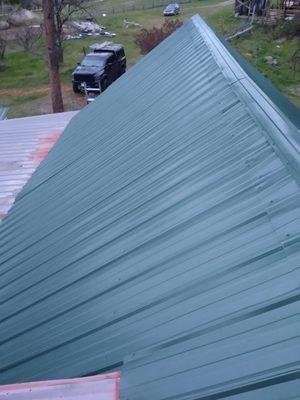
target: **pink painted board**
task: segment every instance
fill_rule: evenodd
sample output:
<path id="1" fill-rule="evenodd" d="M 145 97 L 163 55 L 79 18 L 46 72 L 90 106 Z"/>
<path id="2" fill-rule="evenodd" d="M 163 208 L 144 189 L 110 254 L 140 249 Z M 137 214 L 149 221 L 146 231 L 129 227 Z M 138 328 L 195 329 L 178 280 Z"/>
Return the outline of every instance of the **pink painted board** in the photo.
<path id="1" fill-rule="evenodd" d="M 116 372 L 115 373 L 105 374 L 81 378 L 58 380 L 23 383 L 0 386 L 0 400 L 80 400 L 119 400 L 119 387 L 120 373 Z"/>

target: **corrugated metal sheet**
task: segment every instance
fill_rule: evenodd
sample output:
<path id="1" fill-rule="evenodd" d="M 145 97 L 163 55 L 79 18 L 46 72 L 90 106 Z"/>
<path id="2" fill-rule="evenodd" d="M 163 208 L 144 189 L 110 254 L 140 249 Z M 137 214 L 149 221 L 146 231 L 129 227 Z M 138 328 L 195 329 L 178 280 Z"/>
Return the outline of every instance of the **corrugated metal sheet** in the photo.
<path id="1" fill-rule="evenodd" d="M 71 118 L 77 113 L 75 112 L 65 112 L 57 115 L 53 114 L 33 117 L 13 119 L 0 121 L 0 221 L 6 215 L 7 211 L 11 208 L 16 196 L 52 147 Z"/>
<path id="2" fill-rule="evenodd" d="M 8 112 L 8 108 L 4 107 L 0 107 L 0 120 L 2 120 L 6 118 Z"/>
<path id="3" fill-rule="evenodd" d="M 295 399 L 299 396 L 300 368 L 299 313 L 300 243 L 299 130 L 248 76 L 220 41 L 199 17 L 194 17 L 117 81 L 94 102 L 74 117 L 57 143 L 26 186 L 2 225 L 0 233 L 1 253 L 1 382 L 73 377 L 122 368 L 121 395 L 124 399 L 233 399 Z"/>

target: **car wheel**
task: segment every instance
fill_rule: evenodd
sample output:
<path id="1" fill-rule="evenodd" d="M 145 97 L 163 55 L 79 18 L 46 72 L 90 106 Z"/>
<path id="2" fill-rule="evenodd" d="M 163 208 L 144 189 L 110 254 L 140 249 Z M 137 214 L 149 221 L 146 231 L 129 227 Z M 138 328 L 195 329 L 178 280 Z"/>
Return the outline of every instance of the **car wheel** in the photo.
<path id="1" fill-rule="evenodd" d="M 74 94 L 75 93 L 80 93 L 80 91 L 78 87 L 78 85 L 73 83 L 72 86 Z"/>
<path id="2" fill-rule="evenodd" d="M 100 87 L 101 85 L 101 89 L 102 91 L 106 90 L 106 89 L 108 86 L 108 82 L 107 78 L 104 78 L 101 82 Z"/>

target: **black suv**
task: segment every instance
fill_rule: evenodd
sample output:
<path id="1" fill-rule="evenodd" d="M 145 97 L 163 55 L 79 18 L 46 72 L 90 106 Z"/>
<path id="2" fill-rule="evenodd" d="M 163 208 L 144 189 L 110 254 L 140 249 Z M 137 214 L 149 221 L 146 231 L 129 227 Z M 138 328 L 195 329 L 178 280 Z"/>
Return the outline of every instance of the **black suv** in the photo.
<path id="1" fill-rule="evenodd" d="M 101 92 L 106 89 L 109 85 L 126 71 L 126 59 L 124 49 L 122 45 L 107 42 L 102 44 L 95 44 L 91 46 L 93 53 L 87 54 L 72 74 L 72 79 L 73 91 L 76 93 L 83 91 L 83 83 L 85 83 L 87 87 L 94 88 L 99 88 Z"/>

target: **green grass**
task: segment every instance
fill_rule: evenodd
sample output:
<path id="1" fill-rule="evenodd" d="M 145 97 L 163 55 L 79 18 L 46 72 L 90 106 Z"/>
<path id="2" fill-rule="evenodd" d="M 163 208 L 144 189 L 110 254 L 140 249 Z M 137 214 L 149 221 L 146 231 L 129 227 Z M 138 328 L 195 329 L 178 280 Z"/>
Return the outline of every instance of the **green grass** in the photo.
<path id="1" fill-rule="evenodd" d="M 138 28 L 124 28 L 124 19 L 139 23 L 142 27 L 147 28 L 154 26 L 160 26 L 164 23 L 165 18 L 162 14 L 162 7 L 152 8 L 153 9 L 131 11 L 121 14 L 113 14 L 97 19 L 98 22 L 104 25 L 108 31 L 115 32 L 117 35 L 114 41 L 124 44 L 129 68 L 135 64 L 141 56 L 134 39 L 134 35 Z M 65 65 L 61 69 L 63 81 L 67 83 L 70 79 L 70 75 L 76 64 L 82 58 L 84 46 L 88 51 L 88 46 L 96 41 L 102 42 L 95 39 L 84 39 L 65 43 Z M 181 14 L 177 18 L 183 21 L 198 13 L 207 18 L 213 15 L 217 12 L 213 5 L 220 3 L 220 0 L 195 0 L 183 5 Z M 107 0 L 105 4 L 114 3 L 119 0 Z M 228 13 L 233 7 L 226 7 Z"/>
<path id="2" fill-rule="evenodd" d="M 257 28 L 253 34 L 241 40 L 235 40 L 234 45 L 244 56 L 278 87 L 283 90 L 285 86 L 293 85 L 295 83 L 300 83 L 298 74 L 292 71 L 291 59 L 296 50 L 299 46 L 296 41 L 291 40 L 287 40 L 283 43 L 278 43 L 267 36 L 261 34 L 261 29 Z M 269 65 L 264 58 L 267 56 L 271 56 L 278 61 L 278 65 Z"/>
<path id="3" fill-rule="evenodd" d="M 9 107 L 13 106 L 17 106 L 21 105 L 25 102 L 29 101 L 33 101 L 45 97 L 45 95 L 43 94 L 31 94 L 27 95 L 20 95 L 15 97 L 7 98 L 7 103 L 4 105 Z"/>
<path id="4" fill-rule="evenodd" d="M 215 12 L 208 15 L 207 16 L 207 20 L 210 26 L 214 28 L 216 31 L 222 35 L 224 35 L 233 31 L 237 28 L 243 25 L 243 20 L 234 17 L 233 14 L 233 10 L 232 6 L 224 8 L 220 11 Z"/>
<path id="5" fill-rule="evenodd" d="M 278 39 L 274 38 L 274 33 L 271 27 L 264 28 L 257 24 L 251 33 L 238 39 L 230 41 L 231 43 L 238 51 L 279 89 L 293 102 L 300 107 L 300 73 L 299 69 L 294 71 L 292 60 L 293 55 L 299 46 L 299 39 L 292 39 L 284 38 Z M 234 18 L 231 11 L 227 9 L 212 15 L 208 18 L 208 23 L 223 35 L 237 28 L 241 23 L 239 19 Z M 271 56 L 278 61 L 278 65 L 269 65 L 266 61 L 265 56 Z"/>
<path id="6" fill-rule="evenodd" d="M 37 51 L 41 54 L 33 54 L 22 51 L 14 44 L 8 50 L 5 59 L 4 65 L 0 66 L 0 89 L 11 89 L 15 88 L 22 89 L 31 88 L 48 84 L 49 80 L 47 66 L 42 50 L 42 43 Z M 108 30 L 116 33 L 117 35 L 114 41 L 122 43 L 125 48 L 129 67 L 136 63 L 140 57 L 139 50 L 134 41 L 134 34 L 138 28 L 131 28 L 125 29 L 123 25 L 124 19 L 134 21 L 140 24 L 144 27 L 149 27 L 154 25 L 159 26 L 163 24 L 164 18 L 162 15 L 162 8 L 152 8 L 154 9 L 132 11 L 122 14 L 112 14 L 98 19 L 98 22 L 104 24 Z M 94 39 L 80 39 L 78 40 L 66 41 L 64 45 L 64 63 L 61 68 L 61 78 L 63 83 L 70 83 L 72 72 L 83 56 L 83 47 L 89 52 L 89 45 L 102 40 Z M 196 13 L 200 13 L 204 16 L 212 15 L 216 10 L 211 5 L 219 3 L 219 0 L 201 1 L 196 1 L 183 5 L 181 14 L 179 18 L 185 20 Z M 116 0 L 107 0 L 108 3 Z"/>
<path id="7" fill-rule="evenodd" d="M 273 38 L 271 30 L 266 31 L 257 25 L 252 34 L 231 42 L 235 47 L 256 67 L 293 101 L 299 105 L 300 101 L 299 89 L 300 85 L 299 72 L 293 73 L 291 66 L 291 58 L 297 47 L 297 41 L 286 40 L 280 44 Z M 0 65 L 0 89 L 28 89 L 47 85 L 49 81 L 47 63 L 42 55 L 27 53 L 18 49 L 14 43 L 7 52 L 4 65 Z M 119 14 L 109 14 L 105 17 L 98 18 L 98 22 L 104 24 L 108 30 L 115 32 L 117 36 L 112 40 L 124 44 L 129 67 L 136 63 L 141 56 L 134 40 L 134 34 L 138 28 L 124 28 L 123 23 L 124 19 L 137 22 L 144 27 L 158 26 L 162 25 L 165 19 L 162 15 L 162 7 L 143 10 L 131 11 Z M 179 18 L 183 21 L 197 13 L 206 18 L 211 26 L 223 35 L 232 31 L 242 24 L 241 20 L 233 17 L 233 6 L 216 6 L 221 0 L 192 0 L 191 2 L 182 5 L 182 12 Z M 83 47 L 89 52 L 89 45 L 100 40 L 96 39 L 84 39 L 78 40 L 66 41 L 64 47 L 64 63 L 61 68 L 61 79 L 63 84 L 71 85 L 71 73 L 83 56 Z M 12 99 L 10 105 L 13 114 L 16 108 L 18 113 L 33 114 L 32 106 L 36 100 L 23 96 L 17 99 Z M 264 58 L 269 55 L 279 60 L 277 66 L 268 65 Z M 122 0 L 106 0 L 105 5 L 119 4 Z M 19 107 L 18 101 L 28 103 L 28 109 Z M 0 104 L 6 105 L 4 97 L 0 95 Z M 38 51 L 42 54 L 43 44 L 42 42 Z M 97 3 L 103 8 L 105 4 Z M 150 0 L 137 0 L 148 2 Z"/>
<path id="8" fill-rule="evenodd" d="M 36 87 L 38 85 L 47 84 L 49 77 L 45 61 L 42 57 L 32 54 L 20 51 L 12 51 L 7 53 L 4 64 L 0 65 L 0 89 L 8 89 L 15 88 L 19 89 Z"/>
<path id="9" fill-rule="evenodd" d="M 161 1 L 159 0 L 105 0 L 105 2 L 101 2 L 95 3 L 91 2 L 90 9 L 94 12 L 95 10 L 112 12 L 119 13 L 123 13 L 123 14 L 127 11 L 131 12 L 135 10 L 140 10 L 145 11 L 148 9 L 154 9 L 162 11 L 165 6 L 163 5 L 160 6 Z M 191 5 L 195 4 L 198 5 L 210 6 L 218 3 L 223 0 L 191 0 L 186 3 L 181 2 L 181 8 L 185 9 Z M 168 0 L 163 3 L 168 4 Z M 152 4 L 157 5 L 154 7 L 152 7 Z"/>
<path id="10" fill-rule="evenodd" d="M 24 116 L 29 115 L 33 115 L 42 114 L 34 106 L 36 103 L 45 98 L 46 94 L 26 94 L 28 95 L 6 96 L 0 96 L 1 105 L 9 108 L 9 118 L 15 118 Z"/>

